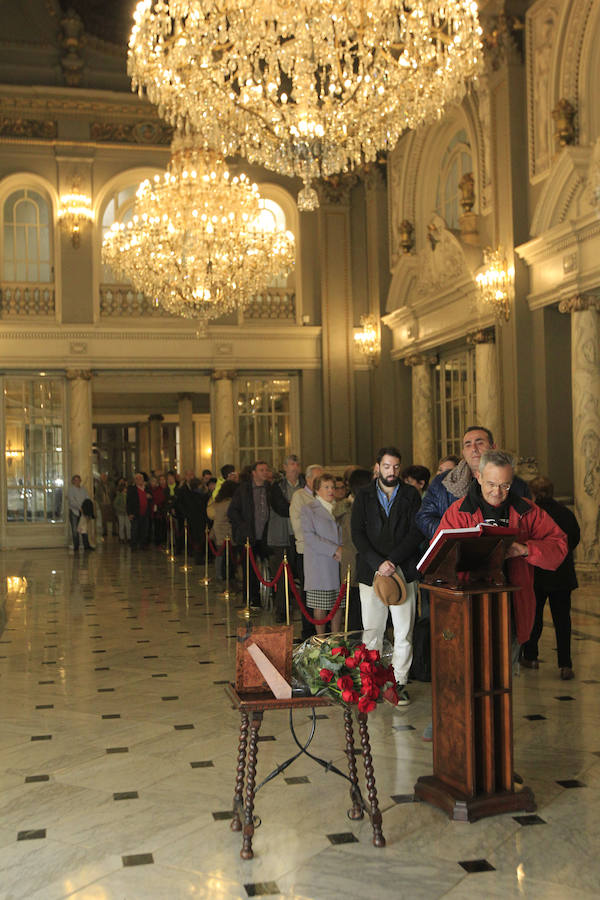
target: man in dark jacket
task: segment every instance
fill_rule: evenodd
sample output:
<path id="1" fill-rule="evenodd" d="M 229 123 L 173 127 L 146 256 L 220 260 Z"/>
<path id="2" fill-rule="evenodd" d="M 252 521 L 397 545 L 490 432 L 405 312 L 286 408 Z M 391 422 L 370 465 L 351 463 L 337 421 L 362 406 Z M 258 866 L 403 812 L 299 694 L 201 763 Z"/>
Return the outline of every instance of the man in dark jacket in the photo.
<path id="1" fill-rule="evenodd" d="M 496 447 L 491 430 L 482 426 L 476 425 L 467 427 L 463 437 L 462 461 L 454 468 L 435 477 L 430 484 L 416 518 L 417 525 L 428 540 L 432 538 L 444 513 L 456 500 L 465 497 L 473 479 L 476 475 L 482 453 Z M 530 497 L 528 486 L 521 478 L 515 477 L 512 487 L 513 493 L 519 496 Z"/>
<path id="2" fill-rule="evenodd" d="M 127 487 L 126 502 L 127 513 L 131 523 L 131 549 L 144 549 L 148 542 L 152 496 L 146 485 L 143 473 L 136 473 L 134 477 L 134 484 Z"/>
<path id="3" fill-rule="evenodd" d="M 289 504 L 283 502 L 279 505 L 277 496 L 271 502 L 271 485 L 269 481 L 270 467 L 264 460 L 258 460 L 251 467 L 250 479 L 241 482 L 228 508 L 227 515 L 231 523 L 234 544 L 244 546 L 248 539 L 257 564 L 259 559 L 266 559 L 268 555 L 268 548 L 266 540 L 271 504 L 278 514 L 284 517 L 288 514 Z M 251 605 L 260 606 L 260 586 L 250 562 L 249 592 Z M 247 569 L 246 553 L 244 549 L 243 565 L 244 579 L 244 599 L 247 591 L 246 577 Z"/>
<path id="4" fill-rule="evenodd" d="M 399 705 L 409 705 L 410 699 L 405 687 L 412 659 L 412 634 L 414 625 L 416 598 L 416 574 L 415 565 L 422 536 L 415 524 L 415 517 L 420 505 L 419 493 L 415 488 L 402 482 L 400 478 L 401 460 L 400 452 L 394 447 L 384 447 L 378 453 L 374 480 L 358 492 L 354 501 L 351 517 L 352 540 L 357 551 L 356 569 L 360 595 L 363 627 L 372 633 L 364 635 L 367 648 L 381 650 L 389 611 L 392 617 L 394 632 L 393 665 L 396 679 Z M 376 573 L 387 578 L 396 572 L 406 583 L 406 601 L 400 605 L 386 606 L 378 596 L 373 586 Z"/>
<path id="5" fill-rule="evenodd" d="M 564 560 L 554 572 L 538 568 L 534 569 L 534 586 L 536 601 L 535 619 L 529 640 L 523 645 L 521 662 L 524 667 L 536 669 L 539 667 L 538 658 L 538 644 L 543 628 L 543 616 L 546 600 L 549 599 L 557 645 L 558 665 L 562 681 L 574 678 L 570 648 L 571 630 L 571 591 L 578 587 L 574 564 L 573 553 L 580 540 L 580 530 L 575 516 L 567 507 L 553 499 L 554 486 L 547 477 L 537 477 L 530 484 L 536 505 L 544 510 L 567 536 L 568 552 Z"/>

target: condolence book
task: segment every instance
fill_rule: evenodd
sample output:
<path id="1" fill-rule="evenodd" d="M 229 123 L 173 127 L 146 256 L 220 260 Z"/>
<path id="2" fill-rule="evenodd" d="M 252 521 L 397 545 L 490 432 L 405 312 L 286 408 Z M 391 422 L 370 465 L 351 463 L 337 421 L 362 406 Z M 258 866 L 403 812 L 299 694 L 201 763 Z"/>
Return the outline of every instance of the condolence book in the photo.
<path id="1" fill-rule="evenodd" d="M 457 571 L 468 571 L 479 568 L 484 559 L 498 543 L 498 538 L 502 539 L 507 548 L 518 535 L 518 529 L 481 523 L 467 528 L 449 529 L 442 529 L 435 537 L 425 553 L 417 564 L 417 569 L 424 574 L 435 562 L 437 568 L 443 561 L 448 554 L 458 543 L 460 547 L 460 559 Z"/>

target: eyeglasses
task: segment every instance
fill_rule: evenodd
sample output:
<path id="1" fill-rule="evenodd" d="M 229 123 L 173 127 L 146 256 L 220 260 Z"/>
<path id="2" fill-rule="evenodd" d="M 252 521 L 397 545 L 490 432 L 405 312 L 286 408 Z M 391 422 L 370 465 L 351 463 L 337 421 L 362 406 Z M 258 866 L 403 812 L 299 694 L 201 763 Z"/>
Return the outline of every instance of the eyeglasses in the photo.
<path id="1" fill-rule="evenodd" d="M 489 491 L 499 491 L 504 494 L 508 493 L 513 483 L 507 483 L 497 484 L 490 482 L 485 482 L 486 489 Z"/>

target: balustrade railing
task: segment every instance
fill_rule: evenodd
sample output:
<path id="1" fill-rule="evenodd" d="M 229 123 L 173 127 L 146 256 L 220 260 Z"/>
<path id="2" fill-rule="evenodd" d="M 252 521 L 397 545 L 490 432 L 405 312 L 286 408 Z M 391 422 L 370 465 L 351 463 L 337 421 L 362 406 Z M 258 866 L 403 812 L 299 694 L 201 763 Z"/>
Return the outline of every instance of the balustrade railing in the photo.
<path id="1" fill-rule="evenodd" d="M 246 320 L 288 320 L 295 321 L 296 314 L 295 305 L 295 291 L 283 288 L 269 288 L 263 292 L 254 296 L 244 309 L 242 317 Z"/>
<path id="2" fill-rule="evenodd" d="M 172 315 L 127 285 L 109 284 L 100 284 L 100 312 L 102 317 L 172 317 Z M 289 289 L 269 288 L 253 298 L 243 311 L 243 320 L 285 320 L 294 322 L 296 317 L 295 302 L 295 293 Z"/>
<path id="3" fill-rule="evenodd" d="M 2 282 L 0 286 L 0 318 L 17 317 L 40 316 L 49 317 L 55 315 L 55 293 L 54 284 L 44 283 L 24 283 Z"/>

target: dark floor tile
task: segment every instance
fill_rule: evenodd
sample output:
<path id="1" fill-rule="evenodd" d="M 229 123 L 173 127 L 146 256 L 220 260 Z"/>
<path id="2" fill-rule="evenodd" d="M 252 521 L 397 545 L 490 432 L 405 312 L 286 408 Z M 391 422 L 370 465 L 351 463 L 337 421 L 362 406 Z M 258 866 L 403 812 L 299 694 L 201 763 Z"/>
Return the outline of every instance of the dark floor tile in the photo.
<path id="1" fill-rule="evenodd" d="M 171 619 L 167 621 L 171 623 L 176 623 L 180 622 L 180 619 Z"/>
<path id="2" fill-rule="evenodd" d="M 51 704 L 39 704 L 41 705 L 36 705 L 35 709 L 53 709 L 55 705 Z"/>
<path id="3" fill-rule="evenodd" d="M 157 655 L 146 655 L 142 658 L 147 659 L 157 659 L 160 657 Z"/>
<path id="4" fill-rule="evenodd" d="M 244 888 L 248 897 L 257 897 L 269 895 L 275 895 L 280 893 L 277 883 L 273 881 L 268 882 L 261 882 L 244 884 Z"/>
<path id="5" fill-rule="evenodd" d="M 275 741 L 276 737 L 272 735 L 262 735 L 257 738 L 257 742 Z"/>
<path id="6" fill-rule="evenodd" d="M 94 636 L 90 636 L 90 640 L 96 640 L 103 639 L 103 636 L 101 635 L 92 635 Z"/>
<path id="7" fill-rule="evenodd" d="M 151 678 L 163 678 L 168 677 L 168 674 L 166 673 L 155 673 L 157 674 L 152 674 Z"/>
<path id="8" fill-rule="evenodd" d="M 121 792 L 113 793 L 113 800 L 117 801 L 120 800 L 139 799 L 138 791 L 127 791 Z"/>
<path id="9" fill-rule="evenodd" d="M 133 615 L 125 617 L 126 621 L 128 618 L 129 620 L 136 619 L 139 617 L 136 615 Z"/>
<path id="10" fill-rule="evenodd" d="M 233 818 L 233 813 L 230 809 L 225 811 L 213 811 L 212 814 L 214 820 L 216 821 L 225 820 L 229 820 Z"/>
<path id="11" fill-rule="evenodd" d="M 20 831 L 17 834 L 17 841 L 28 840 L 46 839 L 46 828 L 43 829 L 32 829 Z"/>
<path id="12" fill-rule="evenodd" d="M 213 681 L 213 684 L 216 685 L 228 684 L 230 680 L 226 679 L 225 680 L 221 680 Z"/>
<path id="13" fill-rule="evenodd" d="M 355 835 L 351 832 L 346 832 L 344 833 L 338 833 L 330 834 L 326 835 L 326 836 L 332 845 L 346 844 L 348 843 L 359 842 Z"/>
<path id="14" fill-rule="evenodd" d="M 140 865 L 154 864 L 153 854 L 149 853 L 143 853 L 141 854 L 128 855 L 122 857 L 122 862 L 124 867 L 128 867 Z"/>
<path id="15" fill-rule="evenodd" d="M 196 727 L 192 724 L 181 724 L 177 725 L 174 725 L 174 730 L 192 730 Z"/>
<path id="16" fill-rule="evenodd" d="M 118 714 L 103 714 L 101 719 L 107 719 L 105 720 L 114 719 L 120 719 L 122 715 Z"/>
<path id="17" fill-rule="evenodd" d="M 38 741 L 47 741 L 52 739 L 52 735 L 35 735 L 31 737 L 31 742 Z"/>
<path id="18" fill-rule="evenodd" d="M 128 747 L 113 747 L 111 748 L 107 748 L 106 751 L 107 754 L 115 754 L 126 753 L 130 752 Z"/>
<path id="19" fill-rule="evenodd" d="M 486 859 L 477 859 L 475 860 L 460 861 L 458 864 L 469 874 L 490 871 L 495 871 L 495 867 L 490 864 Z"/>
<path id="20" fill-rule="evenodd" d="M 587 680 L 583 680 L 579 683 L 586 684 L 600 684 L 600 681 L 595 679 L 585 679 Z"/>
<path id="21" fill-rule="evenodd" d="M 214 661 L 210 660 L 201 660 L 197 663 L 201 665 L 214 664 Z"/>
<path id="22" fill-rule="evenodd" d="M 38 681 L 39 686 L 40 685 L 53 684 L 56 682 L 53 680 L 40 680 L 42 681 Z"/>
<path id="23" fill-rule="evenodd" d="M 329 719 L 330 717 L 326 714 L 315 714 L 314 719 L 317 720 Z M 311 720 L 313 719 L 313 715 L 308 715 L 307 718 Z"/>
<path id="24" fill-rule="evenodd" d="M 46 649 L 53 649 L 57 648 L 57 645 L 43 645 L 43 648 Z"/>
<path id="25" fill-rule="evenodd" d="M 115 692 L 115 688 L 99 688 L 101 689 L 97 689 L 97 692 Z"/>
<path id="26" fill-rule="evenodd" d="M 556 783 L 561 786 L 567 789 L 574 788 L 582 788 L 587 786 L 586 784 L 576 779 L 567 779 L 563 780 L 557 780 Z"/>
<path id="27" fill-rule="evenodd" d="M 95 667 L 95 671 L 109 671 L 111 667 L 105 666 L 102 667 Z"/>
<path id="28" fill-rule="evenodd" d="M 148 639 L 140 639 L 135 642 L 139 644 L 144 643 L 148 643 L 151 641 Z"/>
<path id="29" fill-rule="evenodd" d="M 214 764 L 212 760 L 207 760 L 205 761 L 195 761 L 189 763 L 192 768 L 205 768 L 214 767 Z"/>
<path id="30" fill-rule="evenodd" d="M 391 799 L 395 804 L 411 803 L 418 802 L 414 794 L 398 794 L 396 795 L 391 795 Z"/>
<path id="31" fill-rule="evenodd" d="M 186 645 L 187 648 L 199 648 L 202 646 L 199 644 L 189 644 L 191 645 Z"/>
<path id="32" fill-rule="evenodd" d="M 556 699 L 560 701 L 571 701 L 575 700 L 575 698 L 571 696 L 567 695 L 563 695 L 561 696 L 557 696 L 553 699 Z"/>
<path id="33" fill-rule="evenodd" d="M 284 779 L 284 780 L 288 785 L 292 785 L 310 783 L 310 779 L 306 776 L 292 776 Z"/>
<path id="34" fill-rule="evenodd" d="M 532 814 L 532 815 L 513 816 L 513 819 L 521 825 L 526 826 L 542 824 L 547 824 L 546 821 L 537 815 Z"/>
<path id="35" fill-rule="evenodd" d="M 179 635 L 190 634 L 190 632 L 188 631 L 177 631 L 176 633 Z"/>
<path id="36" fill-rule="evenodd" d="M 415 727 L 411 725 L 396 725 L 398 726 L 393 726 L 393 730 L 397 732 L 406 731 L 410 731 L 415 730 Z"/>
<path id="37" fill-rule="evenodd" d="M 129 630 L 143 630 L 143 626 L 134 626 Z"/>
<path id="38" fill-rule="evenodd" d="M 179 700 L 179 696 L 175 695 L 170 695 L 172 696 L 165 696 L 161 697 L 162 702 L 163 701 L 174 701 Z"/>
<path id="39" fill-rule="evenodd" d="M 57 661 L 55 660 L 51 661 L 42 661 L 42 665 L 56 665 Z"/>
<path id="40" fill-rule="evenodd" d="M 104 649 L 96 649 L 92 651 L 95 654 L 99 654 L 106 653 L 106 650 Z"/>
<path id="41" fill-rule="evenodd" d="M 544 716 L 539 714 L 534 714 L 530 715 L 527 715 L 523 717 L 531 721 L 535 721 L 546 720 L 547 717 Z"/>
<path id="42" fill-rule="evenodd" d="M 34 775 L 25 777 L 25 783 L 32 783 L 47 782 L 51 779 L 49 775 L 44 774 L 42 775 Z"/>

